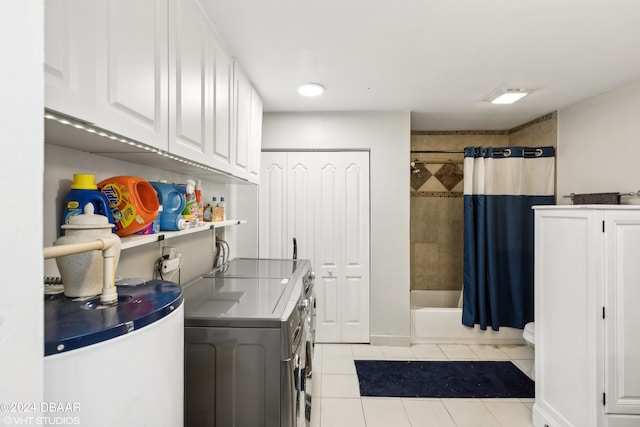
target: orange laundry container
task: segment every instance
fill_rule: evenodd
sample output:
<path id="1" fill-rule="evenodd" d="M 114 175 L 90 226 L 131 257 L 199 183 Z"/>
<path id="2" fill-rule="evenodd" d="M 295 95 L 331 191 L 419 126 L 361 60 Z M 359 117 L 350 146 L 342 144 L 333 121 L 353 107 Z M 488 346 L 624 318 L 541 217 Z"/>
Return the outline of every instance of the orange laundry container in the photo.
<path id="1" fill-rule="evenodd" d="M 103 194 L 107 196 L 117 230 L 115 233 L 120 236 L 130 235 L 139 231 L 152 222 L 158 214 L 159 203 L 156 192 L 150 183 L 142 178 L 133 176 L 116 176 L 102 181 L 98 183 L 98 187 Z"/>

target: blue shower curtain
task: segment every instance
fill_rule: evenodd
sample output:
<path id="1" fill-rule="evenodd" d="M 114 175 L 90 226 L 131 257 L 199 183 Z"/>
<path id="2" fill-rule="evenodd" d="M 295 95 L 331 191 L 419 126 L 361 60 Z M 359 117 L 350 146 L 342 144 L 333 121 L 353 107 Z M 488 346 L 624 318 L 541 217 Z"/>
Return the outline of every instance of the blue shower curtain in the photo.
<path id="1" fill-rule="evenodd" d="M 500 326 L 523 328 L 527 322 L 533 321 L 533 230 L 534 216 L 531 207 L 535 205 L 554 204 L 555 168 L 555 149 L 551 147 L 469 147 L 465 149 L 464 170 L 464 283 L 462 324 L 472 327 L 477 323 L 484 331 L 488 326 L 497 331 Z"/>

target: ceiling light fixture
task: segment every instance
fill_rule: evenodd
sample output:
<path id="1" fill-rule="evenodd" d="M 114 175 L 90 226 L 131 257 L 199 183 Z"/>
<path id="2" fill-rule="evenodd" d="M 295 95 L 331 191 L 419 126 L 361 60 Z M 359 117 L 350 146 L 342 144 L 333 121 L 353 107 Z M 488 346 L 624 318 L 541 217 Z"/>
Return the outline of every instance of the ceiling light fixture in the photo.
<path id="1" fill-rule="evenodd" d="M 301 85 L 298 89 L 298 91 L 301 95 L 309 97 L 313 97 L 321 95 L 324 92 L 325 88 L 321 85 L 317 83 L 308 83 Z"/>
<path id="2" fill-rule="evenodd" d="M 525 96 L 533 92 L 535 89 L 509 88 L 503 88 L 493 92 L 487 96 L 486 100 L 494 104 L 511 104 L 519 100 Z"/>

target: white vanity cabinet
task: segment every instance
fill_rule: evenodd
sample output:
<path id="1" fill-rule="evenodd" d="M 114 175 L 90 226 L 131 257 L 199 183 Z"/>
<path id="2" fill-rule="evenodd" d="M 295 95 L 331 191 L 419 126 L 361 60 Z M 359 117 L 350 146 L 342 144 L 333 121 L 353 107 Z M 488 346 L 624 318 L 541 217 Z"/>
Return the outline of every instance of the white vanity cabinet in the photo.
<path id="1" fill-rule="evenodd" d="M 624 205 L 594 205 L 590 206 L 535 206 L 535 320 L 536 324 L 535 349 L 536 397 L 533 409 L 534 427 L 640 427 L 640 308 L 640 206 Z"/>

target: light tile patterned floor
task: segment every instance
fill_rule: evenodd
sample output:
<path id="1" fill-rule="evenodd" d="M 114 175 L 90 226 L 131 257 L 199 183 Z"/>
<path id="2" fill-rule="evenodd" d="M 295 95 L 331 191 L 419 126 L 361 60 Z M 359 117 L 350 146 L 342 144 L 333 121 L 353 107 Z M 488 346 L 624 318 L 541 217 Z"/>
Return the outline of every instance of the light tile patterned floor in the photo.
<path id="1" fill-rule="evenodd" d="M 408 347 L 373 346 L 362 344 L 317 344 L 315 353 L 313 390 L 312 427 L 532 427 L 531 414 L 533 399 L 450 399 L 382 398 L 360 397 L 354 360 L 372 359 L 379 360 L 510 360 L 528 375 L 533 365 L 534 350 L 525 345 L 475 345 L 453 344 L 425 344 Z"/>

